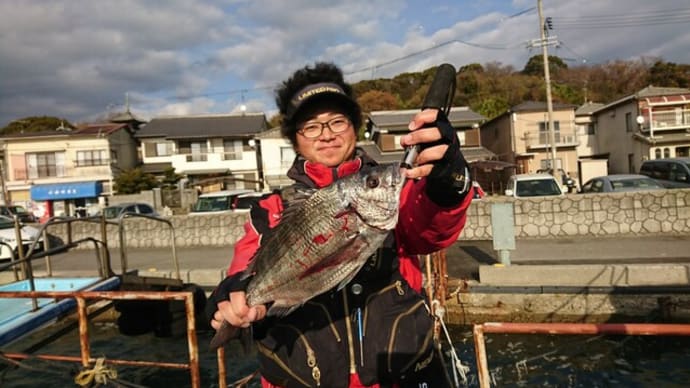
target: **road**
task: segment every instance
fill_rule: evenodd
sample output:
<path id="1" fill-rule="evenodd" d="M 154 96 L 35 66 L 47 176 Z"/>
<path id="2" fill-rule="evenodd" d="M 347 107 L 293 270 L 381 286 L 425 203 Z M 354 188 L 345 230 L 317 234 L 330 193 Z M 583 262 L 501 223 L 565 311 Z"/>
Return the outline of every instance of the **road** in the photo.
<path id="1" fill-rule="evenodd" d="M 510 252 L 510 260 L 513 265 L 544 264 L 573 264 L 650 263 L 660 264 L 671 263 L 690 263 L 690 236 L 637 236 L 639 237 L 538 239 L 516 240 L 516 250 Z M 477 280 L 479 265 L 499 263 L 491 241 L 459 241 L 447 249 L 448 271 L 451 277 Z M 176 248 L 180 271 L 209 271 L 220 276 L 232 258 L 232 246 L 221 247 L 207 246 L 208 247 Z M 172 249 L 150 248 L 138 248 L 126 250 L 127 270 L 137 269 L 141 273 L 170 272 L 174 271 Z M 97 263 L 94 250 L 73 250 L 53 257 L 52 266 L 54 271 L 82 271 L 95 270 Z M 117 273 L 121 273 L 122 263 L 120 249 L 111 249 L 111 261 L 113 270 Z M 45 268 L 44 260 L 38 259 L 34 265 L 37 272 Z"/>

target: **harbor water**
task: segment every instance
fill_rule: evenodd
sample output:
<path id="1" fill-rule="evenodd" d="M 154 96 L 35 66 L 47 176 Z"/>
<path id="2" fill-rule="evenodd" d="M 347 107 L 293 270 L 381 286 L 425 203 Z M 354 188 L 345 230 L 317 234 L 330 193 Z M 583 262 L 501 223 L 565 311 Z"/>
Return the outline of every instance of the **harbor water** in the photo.
<path id="1" fill-rule="evenodd" d="M 487 334 L 485 338 L 492 385 L 500 387 L 687 387 L 690 383 L 690 337 L 632 336 L 538 335 L 517 335 Z M 188 361 L 187 344 L 185 335 L 163 338 L 150 334 L 123 337 L 113 323 L 97 322 L 90 325 L 91 356 L 118 359 L 176 362 L 184 363 Z M 44 386 L 63 387 L 76 386 L 74 379 L 81 366 L 75 363 L 31 359 L 21 362 L 20 366 L 12 366 L 4 359 L 0 371 L 0 387 L 11 388 Z M 190 387 L 189 371 L 154 368 L 115 366 L 118 378 L 107 386 L 156 387 Z M 469 367 L 464 384 L 460 375 L 461 386 L 479 387 L 471 327 L 450 327 L 450 334 L 461 362 Z M 202 387 L 218 387 L 215 352 L 208 351 L 207 346 L 213 333 L 208 330 L 198 333 Z M 245 356 L 237 344 L 232 344 L 226 351 L 228 383 L 252 373 L 258 367 L 253 355 Z M 73 330 L 40 349 L 36 354 L 58 354 L 79 356 L 78 334 Z M 23 351 L 20 342 L 5 351 Z M 250 387 L 261 387 L 256 379 L 250 383 Z"/>

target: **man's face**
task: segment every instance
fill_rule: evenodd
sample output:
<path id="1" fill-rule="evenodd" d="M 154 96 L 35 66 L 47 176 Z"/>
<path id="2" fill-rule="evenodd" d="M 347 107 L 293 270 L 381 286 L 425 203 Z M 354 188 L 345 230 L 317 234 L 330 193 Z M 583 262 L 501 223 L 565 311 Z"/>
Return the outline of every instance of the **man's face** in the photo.
<path id="1" fill-rule="evenodd" d="M 336 167 L 353 156 L 356 143 L 356 134 L 353 125 L 343 110 L 324 104 L 319 104 L 306 110 L 299 117 L 297 121 L 297 129 L 296 144 L 297 152 L 309 161 L 319 163 L 331 167 Z M 321 126 L 321 133 L 312 139 L 303 134 L 310 134 L 306 131 L 302 131 L 306 128 L 317 128 Z M 335 133 L 326 123 L 331 123 L 335 130 L 339 129 L 337 124 L 342 124 L 344 118 L 347 122 L 347 128 L 343 127 L 342 132 Z"/>

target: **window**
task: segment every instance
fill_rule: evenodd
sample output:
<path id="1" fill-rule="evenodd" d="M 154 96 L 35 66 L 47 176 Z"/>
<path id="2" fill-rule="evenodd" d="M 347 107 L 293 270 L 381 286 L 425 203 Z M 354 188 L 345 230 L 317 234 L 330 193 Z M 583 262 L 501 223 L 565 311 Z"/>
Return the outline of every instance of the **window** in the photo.
<path id="1" fill-rule="evenodd" d="M 76 167 L 95 166 L 105 165 L 109 163 L 108 162 L 107 154 L 108 154 L 107 150 L 90 150 L 86 151 L 77 151 Z"/>
<path id="2" fill-rule="evenodd" d="M 206 141 L 179 141 L 179 149 L 180 153 L 188 155 L 187 160 L 189 162 L 198 162 L 207 160 L 207 154 L 208 150 Z"/>
<path id="3" fill-rule="evenodd" d="M 224 140 L 223 145 L 224 153 L 223 160 L 242 160 L 242 152 L 243 148 L 242 141 L 238 140 Z"/>
<path id="4" fill-rule="evenodd" d="M 654 150 L 655 155 L 655 159 L 660 159 L 661 157 L 661 149 L 658 148 Z"/>
<path id="5" fill-rule="evenodd" d="M 539 122 L 539 144 L 550 144 L 550 139 L 548 127 L 548 122 Z M 554 134 L 555 142 L 558 143 L 560 142 L 560 121 L 554 121 Z"/>
<path id="6" fill-rule="evenodd" d="M 631 112 L 627 112 L 625 115 L 625 120 L 626 132 L 633 132 L 634 128 L 633 130 L 632 114 Z"/>
<path id="7" fill-rule="evenodd" d="M 594 123 L 589 123 L 588 125 L 587 123 L 586 134 L 589 135 L 595 135 L 596 133 L 595 127 Z"/>
<path id="8" fill-rule="evenodd" d="M 289 168 L 292 164 L 294 160 L 296 155 L 294 149 L 291 147 L 282 147 L 280 148 L 281 158 L 281 168 L 285 168 L 285 169 Z"/>
<path id="9" fill-rule="evenodd" d="M 155 142 L 146 142 L 142 143 L 143 149 L 144 147 L 146 157 L 169 156 L 174 155 L 174 143 L 167 141 L 159 141 Z"/>
<path id="10" fill-rule="evenodd" d="M 169 156 L 173 154 L 173 143 L 171 142 L 158 142 L 156 143 L 155 144 L 155 156 Z"/>
<path id="11" fill-rule="evenodd" d="M 28 175 L 29 179 L 33 179 L 45 177 L 57 177 L 64 176 L 65 154 L 64 152 L 46 152 L 42 153 L 26 153 L 26 160 L 28 168 Z"/>
<path id="12" fill-rule="evenodd" d="M 667 148 L 664 148 L 663 152 L 664 154 L 664 158 L 670 158 L 670 148 L 666 147 Z"/>

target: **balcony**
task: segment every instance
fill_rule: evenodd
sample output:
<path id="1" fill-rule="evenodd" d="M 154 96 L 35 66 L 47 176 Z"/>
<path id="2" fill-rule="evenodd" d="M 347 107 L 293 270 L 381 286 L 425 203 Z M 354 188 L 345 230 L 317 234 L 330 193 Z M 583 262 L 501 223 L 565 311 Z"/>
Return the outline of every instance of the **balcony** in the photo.
<path id="1" fill-rule="evenodd" d="M 651 116 L 644 116 L 644 121 L 640 128 L 643 132 L 652 131 L 660 131 L 671 130 L 686 129 L 690 128 L 690 109 L 674 109 L 676 110 L 656 111 L 652 111 Z"/>
<path id="2" fill-rule="evenodd" d="M 241 153 L 233 152 L 216 152 L 185 154 L 175 154 L 170 157 L 172 165 L 178 173 L 185 174 L 190 174 L 213 170 L 224 171 L 228 170 L 235 171 L 241 171 L 256 170 L 257 168 L 255 151 L 246 151 Z"/>
<path id="3" fill-rule="evenodd" d="M 523 139 L 525 143 L 526 148 L 530 150 L 547 149 L 551 147 L 550 137 L 548 132 L 525 132 Z M 579 145 L 578 137 L 576 132 L 571 132 L 555 131 L 555 143 L 556 147 L 574 147 Z"/>
<path id="4" fill-rule="evenodd" d="M 112 177 L 112 173 L 110 165 L 106 165 L 74 167 L 67 167 L 58 165 L 44 168 L 29 169 L 25 168 L 14 168 L 8 178 L 8 182 L 14 182 L 18 184 L 37 183 L 48 181 L 52 182 L 56 180 L 65 179 L 69 180 L 76 178 L 87 180 L 102 180 Z"/>

